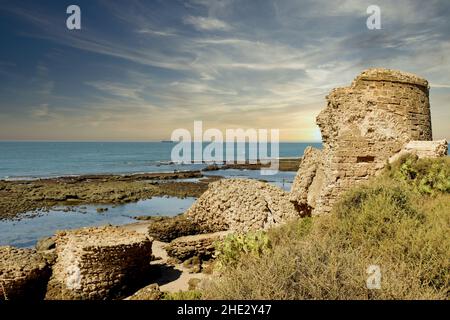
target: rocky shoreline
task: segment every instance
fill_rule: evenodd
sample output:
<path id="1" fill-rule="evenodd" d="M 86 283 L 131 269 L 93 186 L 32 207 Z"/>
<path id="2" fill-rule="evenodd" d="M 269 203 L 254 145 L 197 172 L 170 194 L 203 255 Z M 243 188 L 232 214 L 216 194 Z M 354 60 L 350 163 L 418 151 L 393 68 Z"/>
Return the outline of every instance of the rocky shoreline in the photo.
<path id="1" fill-rule="evenodd" d="M 72 176 L 32 180 L 18 180 L 10 181 L 0 180 L 0 220 L 7 219 L 20 219 L 23 213 L 39 210 L 48 210 L 56 206 L 69 206 L 100 204 L 108 204 L 117 205 L 149 199 L 158 196 L 168 196 L 181 198 L 190 197 L 198 197 L 205 192 L 210 182 L 218 180 L 221 176 L 205 176 L 204 172 L 229 169 L 242 170 L 261 170 L 262 164 L 248 164 L 230 164 L 209 166 L 202 171 L 188 171 L 168 173 L 154 173 L 119 175 L 94 175 Z M 280 171 L 296 171 L 300 163 L 299 159 L 280 159 Z M 182 181 L 186 179 L 198 179 L 198 182 Z"/>
<path id="2" fill-rule="evenodd" d="M 110 175 L 67 177 L 29 181 L 0 181 L 0 219 L 18 219 L 22 213 L 39 210 L 48 210 L 55 206 L 72 206 L 88 204 L 123 204 L 151 198 L 157 196 L 192 197 L 198 197 L 206 190 L 209 179 L 200 179 L 199 183 L 176 181 L 181 179 L 196 178 L 202 178 L 200 171 L 168 174 L 162 174 L 156 173 L 124 176 Z"/>

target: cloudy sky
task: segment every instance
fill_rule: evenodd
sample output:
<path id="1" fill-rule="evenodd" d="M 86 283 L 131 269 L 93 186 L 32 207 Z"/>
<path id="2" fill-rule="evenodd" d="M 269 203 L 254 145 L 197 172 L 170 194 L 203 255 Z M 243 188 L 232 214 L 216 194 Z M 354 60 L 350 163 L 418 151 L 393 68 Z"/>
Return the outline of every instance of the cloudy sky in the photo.
<path id="1" fill-rule="evenodd" d="M 332 0 L 166 0 L 156 1 L 104 0 L 38 1 L 0 0 L 0 140 L 155 140 L 168 139 L 175 128 L 192 129 L 194 120 L 203 120 L 205 128 L 279 128 L 282 141 L 320 141 L 320 134 L 315 124 L 315 117 L 325 105 L 325 95 L 334 87 L 348 85 L 359 72 L 370 67 L 385 67 L 417 73 L 430 81 L 434 138 L 450 138 L 450 0 Z M 82 14 L 82 30 L 67 30 L 66 25 L 66 8 L 71 4 L 79 4 Z M 381 8 L 382 30 L 367 30 L 367 6 L 375 4 Z"/>

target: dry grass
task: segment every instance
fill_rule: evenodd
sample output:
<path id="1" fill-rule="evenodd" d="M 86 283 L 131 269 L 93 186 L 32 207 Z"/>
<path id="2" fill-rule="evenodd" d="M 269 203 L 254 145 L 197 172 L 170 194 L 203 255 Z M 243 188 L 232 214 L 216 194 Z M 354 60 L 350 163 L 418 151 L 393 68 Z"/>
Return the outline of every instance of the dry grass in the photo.
<path id="1" fill-rule="evenodd" d="M 209 299 L 449 299 L 450 263 L 450 192 L 444 185 L 450 183 L 449 169 L 450 165 L 449 159 L 442 160 L 410 161 L 406 173 L 417 170 L 416 176 L 403 176 L 400 170 L 407 159 L 402 159 L 400 163 L 387 170 L 384 175 L 346 194 L 330 215 L 296 221 L 272 230 L 268 234 L 272 248 L 260 256 L 241 254 L 237 263 L 222 266 L 219 277 L 204 290 L 203 297 Z M 366 288 L 367 268 L 371 265 L 378 265 L 381 269 L 381 290 L 370 290 Z M 440 181 L 437 188 L 430 182 L 425 189 L 424 183 L 417 180 L 425 176 L 427 181 Z M 437 178 L 427 173 L 436 172 Z"/>

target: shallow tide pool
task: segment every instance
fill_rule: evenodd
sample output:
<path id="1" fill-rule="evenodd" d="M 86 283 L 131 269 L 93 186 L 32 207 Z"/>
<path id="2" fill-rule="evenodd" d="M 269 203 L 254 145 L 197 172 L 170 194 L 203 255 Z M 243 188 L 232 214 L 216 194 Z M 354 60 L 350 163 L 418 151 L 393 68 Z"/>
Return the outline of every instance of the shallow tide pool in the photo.
<path id="1" fill-rule="evenodd" d="M 115 206 L 107 205 L 94 205 L 74 207 L 69 211 L 66 210 L 67 207 L 58 207 L 46 212 L 38 212 L 39 216 L 33 217 L 36 213 L 30 213 L 23 216 L 22 220 L 15 221 L 0 221 L 0 246 L 9 245 L 17 247 L 33 247 L 40 238 L 53 235 L 57 230 L 74 229 L 84 227 L 105 225 L 109 224 L 114 225 L 121 225 L 136 222 L 132 217 L 141 216 L 174 216 L 187 210 L 194 202 L 196 198 L 186 198 L 182 199 L 171 197 L 153 197 L 152 199 L 144 200 L 138 202 Z M 96 211 L 99 208 L 107 208 L 108 210 L 100 213 Z"/>

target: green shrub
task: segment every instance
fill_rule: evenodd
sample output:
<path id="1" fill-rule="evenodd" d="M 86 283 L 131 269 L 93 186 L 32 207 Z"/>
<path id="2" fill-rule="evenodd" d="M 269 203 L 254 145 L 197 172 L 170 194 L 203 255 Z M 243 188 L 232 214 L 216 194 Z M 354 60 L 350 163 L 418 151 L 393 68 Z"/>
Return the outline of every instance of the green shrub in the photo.
<path id="1" fill-rule="evenodd" d="M 196 290 L 192 290 L 188 291 L 182 291 L 170 293 L 166 291 L 163 295 L 162 300 L 198 300 L 202 299 L 202 294 L 200 291 Z"/>
<path id="2" fill-rule="evenodd" d="M 400 159 L 398 163 L 387 169 L 388 175 L 404 182 L 414 187 L 414 190 L 422 194 L 428 194 L 433 195 L 437 193 L 450 193 L 450 161 L 448 157 L 436 159 L 418 159 L 417 156 L 409 155 Z"/>
<path id="3" fill-rule="evenodd" d="M 216 267 L 220 268 L 227 265 L 232 265 L 237 263 L 242 254 L 255 256 L 257 257 L 270 250 L 271 246 L 269 238 L 265 232 L 260 231 L 244 234 L 233 234 L 229 235 L 222 241 L 217 242 L 215 246 L 216 250 L 216 259 L 217 257 Z"/>

